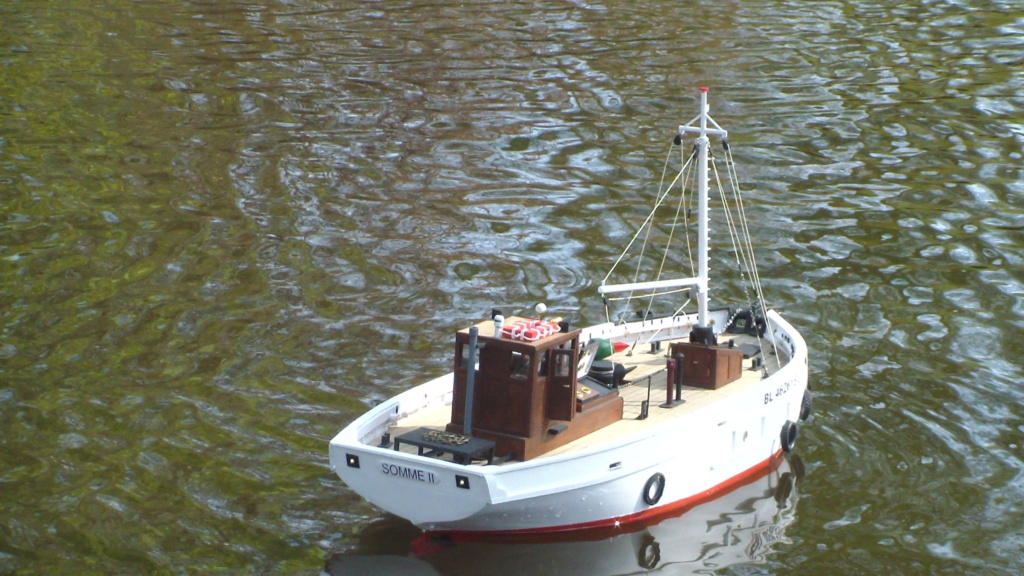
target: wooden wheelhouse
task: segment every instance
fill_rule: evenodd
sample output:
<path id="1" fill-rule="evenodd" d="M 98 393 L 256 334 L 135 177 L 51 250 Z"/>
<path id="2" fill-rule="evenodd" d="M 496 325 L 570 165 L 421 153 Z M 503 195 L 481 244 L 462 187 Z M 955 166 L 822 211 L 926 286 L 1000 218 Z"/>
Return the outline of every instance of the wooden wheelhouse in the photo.
<path id="1" fill-rule="evenodd" d="M 528 460 L 622 419 L 623 401 L 616 390 L 588 384 L 582 385 L 578 380 L 580 353 L 579 330 L 564 330 L 532 341 L 495 335 L 495 322 L 489 319 L 477 325 L 477 369 L 474 375 L 469 435 L 495 442 L 495 453 L 499 458 L 507 456 L 517 460 Z M 446 428 L 450 433 L 465 433 L 467 387 L 470 352 L 470 332 L 468 328 L 457 332 L 454 360 L 454 384 L 451 421 Z M 509 318 L 508 323 L 519 322 L 520 318 Z"/>

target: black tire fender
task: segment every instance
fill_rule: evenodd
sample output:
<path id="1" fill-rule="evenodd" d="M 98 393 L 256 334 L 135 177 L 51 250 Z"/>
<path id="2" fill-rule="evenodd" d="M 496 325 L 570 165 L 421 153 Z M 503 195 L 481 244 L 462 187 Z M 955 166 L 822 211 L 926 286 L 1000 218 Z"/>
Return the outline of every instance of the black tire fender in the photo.
<path id="1" fill-rule="evenodd" d="M 664 492 L 665 484 L 665 476 L 660 473 L 654 473 L 646 482 L 643 488 L 642 495 L 644 502 L 651 506 L 657 504 L 660 500 Z"/>
<path id="2" fill-rule="evenodd" d="M 781 429 L 780 440 L 783 451 L 790 452 L 795 446 L 797 438 L 797 424 L 791 421 L 787 420 Z"/>
<path id="3" fill-rule="evenodd" d="M 812 396 L 810 390 L 806 389 L 805 390 L 801 403 L 801 408 L 799 418 L 802 421 L 806 420 L 810 415 L 812 410 Z"/>
<path id="4" fill-rule="evenodd" d="M 661 560 L 660 551 L 660 545 L 650 533 L 645 531 L 640 538 L 640 546 L 637 553 L 637 557 L 638 565 L 646 570 L 652 570 L 657 567 Z"/>

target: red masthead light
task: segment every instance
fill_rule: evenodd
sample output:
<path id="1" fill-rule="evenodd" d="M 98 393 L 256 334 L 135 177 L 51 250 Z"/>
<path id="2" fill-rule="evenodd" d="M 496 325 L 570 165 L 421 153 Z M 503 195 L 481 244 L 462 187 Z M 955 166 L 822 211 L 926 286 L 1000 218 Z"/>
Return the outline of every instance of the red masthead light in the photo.
<path id="1" fill-rule="evenodd" d="M 709 91 L 709 87 L 706 86 L 702 86 L 698 88 L 702 92 L 707 92 Z"/>

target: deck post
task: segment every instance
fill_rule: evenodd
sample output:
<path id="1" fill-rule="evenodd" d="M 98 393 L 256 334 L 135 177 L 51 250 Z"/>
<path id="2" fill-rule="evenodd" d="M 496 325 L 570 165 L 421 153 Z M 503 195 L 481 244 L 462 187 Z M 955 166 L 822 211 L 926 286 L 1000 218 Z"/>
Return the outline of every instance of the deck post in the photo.
<path id="1" fill-rule="evenodd" d="M 681 395 L 683 379 L 684 365 L 684 355 L 681 353 L 676 353 L 674 357 L 676 366 L 675 379 L 674 386 L 675 384 L 675 402 L 678 403 L 682 400 Z"/>
<path id="2" fill-rule="evenodd" d="M 669 405 L 673 402 L 672 386 L 675 379 L 674 375 L 676 368 L 676 364 L 675 360 L 670 358 L 666 362 L 667 366 L 666 377 L 666 382 L 667 386 L 666 390 L 666 399 L 665 406 Z"/>
<path id="3" fill-rule="evenodd" d="M 479 329 L 475 326 L 469 328 L 469 335 L 466 383 L 466 394 L 464 415 L 463 434 L 469 436 L 472 434 L 472 419 L 474 399 L 474 390 L 477 355 L 478 335 Z"/>

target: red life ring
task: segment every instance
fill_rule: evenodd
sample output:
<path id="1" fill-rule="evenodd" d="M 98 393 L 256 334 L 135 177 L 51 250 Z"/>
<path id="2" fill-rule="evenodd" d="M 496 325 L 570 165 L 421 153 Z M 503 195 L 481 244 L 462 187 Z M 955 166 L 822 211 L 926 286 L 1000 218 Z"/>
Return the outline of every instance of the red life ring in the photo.
<path id="1" fill-rule="evenodd" d="M 529 342 L 533 342 L 539 340 L 543 337 L 541 331 L 537 328 L 532 327 L 526 329 L 522 331 L 521 336 L 521 340 Z"/>
<path id="2" fill-rule="evenodd" d="M 524 319 L 502 327 L 502 337 L 521 341 L 534 342 L 547 337 L 560 331 L 561 329 L 556 323 L 532 319 Z"/>

